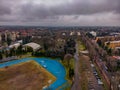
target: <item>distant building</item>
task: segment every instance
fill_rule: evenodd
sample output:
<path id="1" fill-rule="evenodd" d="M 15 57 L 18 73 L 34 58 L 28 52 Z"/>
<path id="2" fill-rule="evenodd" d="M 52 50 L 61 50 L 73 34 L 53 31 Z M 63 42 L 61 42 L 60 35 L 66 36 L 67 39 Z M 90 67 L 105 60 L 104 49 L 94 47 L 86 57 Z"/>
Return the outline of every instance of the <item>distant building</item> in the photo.
<path id="1" fill-rule="evenodd" d="M 95 37 L 97 36 L 97 33 L 93 31 L 91 31 L 90 34 Z"/>
<path id="2" fill-rule="evenodd" d="M 13 32 L 11 34 L 11 40 L 14 41 L 16 40 L 16 34 L 17 33 Z"/>
<path id="3" fill-rule="evenodd" d="M 62 33 L 63 36 L 67 35 L 65 34 L 67 33 Z"/>
<path id="4" fill-rule="evenodd" d="M 116 47 L 120 47 L 120 40 L 118 41 L 109 41 L 105 42 L 105 46 L 107 46 L 112 49 L 115 49 Z"/>
<path id="5" fill-rule="evenodd" d="M 82 34 L 79 32 L 77 32 L 77 35 L 80 36 Z"/>
<path id="6" fill-rule="evenodd" d="M 23 46 L 26 47 L 30 47 L 34 50 L 32 51 L 35 51 L 41 48 L 42 47 L 38 44 L 33 42 L 29 43 L 28 43 Z"/>
<path id="7" fill-rule="evenodd" d="M 20 43 L 17 43 L 10 45 L 9 48 L 18 48 L 21 44 Z"/>
<path id="8" fill-rule="evenodd" d="M 19 43 L 23 44 L 23 40 L 19 40 L 15 42 Z"/>
<path id="9" fill-rule="evenodd" d="M 70 32 L 70 36 L 74 35 L 76 33 L 74 32 Z"/>
<path id="10" fill-rule="evenodd" d="M 102 37 L 96 37 L 96 42 L 97 40 L 106 41 L 104 42 L 109 41 L 113 41 L 118 37 L 112 36 L 106 36 Z"/>

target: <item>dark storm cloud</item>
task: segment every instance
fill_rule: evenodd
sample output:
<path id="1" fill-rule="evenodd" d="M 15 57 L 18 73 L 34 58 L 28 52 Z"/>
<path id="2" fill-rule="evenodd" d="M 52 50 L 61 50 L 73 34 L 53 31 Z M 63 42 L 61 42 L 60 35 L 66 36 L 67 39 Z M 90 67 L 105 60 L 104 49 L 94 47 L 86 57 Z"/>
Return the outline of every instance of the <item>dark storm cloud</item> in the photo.
<path id="1" fill-rule="evenodd" d="M 60 15 L 86 15 L 98 13 L 109 12 L 120 13 L 120 0 L 104 0 L 107 1 L 102 3 L 98 4 L 100 3 L 97 4 L 84 2 L 79 2 L 79 0 L 75 0 L 74 2 L 70 3 L 66 3 L 62 5 L 52 6 L 51 7 L 40 4 L 40 6 L 38 3 L 38 5 L 30 3 L 23 5 L 21 9 L 21 13 L 27 18 L 29 19 L 32 18 L 30 19 L 36 18 L 45 19 L 50 17 L 53 16 L 53 17 L 57 15 L 59 16 Z"/>
<path id="2" fill-rule="evenodd" d="M 5 6 L 3 5 L 5 4 L 0 3 L 0 15 L 10 14 L 11 13 L 11 9 L 9 7 Z"/>
<path id="3" fill-rule="evenodd" d="M 109 12 L 113 13 L 115 18 L 119 18 L 120 16 L 120 0 L 70 0 L 73 2 L 67 2 L 60 4 L 55 5 L 54 0 L 52 1 L 53 5 L 49 5 L 49 3 L 45 0 L 44 3 L 41 3 L 37 4 L 32 2 L 34 1 L 30 0 L 0 0 L 0 21 L 6 22 L 11 21 L 30 22 L 28 21 L 34 22 L 32 21 L 42 22 L 40 21 L 45 20 L 47 22 L 48 19 L 50 23 L 50 19 L 52 24 L 53 22 L 52 21 L 61 19 L 62 18 L 66 18 L 66 16 L 73 16 L 72 19 L 77 20 L 81 15 L 84 16 L 90 16 L 91 19 L 91 15 L 95 14 L 99 13 L 97 14 L 109 13 Z M 105 18 L 107 14 L 104 15 L 104 19 Z M 22 2 L 25 1 L 25 3 Z M 43 0 L 38 0 L 41 1 Z M 87 20 L 86 21 L 87 23 Z"/>

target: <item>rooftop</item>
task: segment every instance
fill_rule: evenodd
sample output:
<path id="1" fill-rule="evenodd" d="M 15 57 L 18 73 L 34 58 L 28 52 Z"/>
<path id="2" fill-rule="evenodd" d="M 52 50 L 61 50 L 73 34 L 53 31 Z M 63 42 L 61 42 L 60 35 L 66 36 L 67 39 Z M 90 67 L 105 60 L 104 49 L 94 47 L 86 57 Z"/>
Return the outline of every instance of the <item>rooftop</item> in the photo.
<path id="1" fill-rule="evenodd" d="M 34 49 L 32 50 L 35 50 L 40 48 L 42 47 L 38 44 L 33 42 L 29 43 L 28 43 L 23 46 L 28 46 L 32 48 Z"/>

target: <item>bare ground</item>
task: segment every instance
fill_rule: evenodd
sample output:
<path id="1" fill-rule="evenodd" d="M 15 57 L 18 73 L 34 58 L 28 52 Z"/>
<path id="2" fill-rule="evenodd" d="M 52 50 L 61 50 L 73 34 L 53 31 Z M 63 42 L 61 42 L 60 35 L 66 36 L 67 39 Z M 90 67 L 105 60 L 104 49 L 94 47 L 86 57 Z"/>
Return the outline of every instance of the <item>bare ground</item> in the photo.
<path id="1" fill-rule="evenodd" d="M 3 68 L 0 69 L 0 90 L 42 90 L 43 86 L 44 86 L 48 85 L 48 81 L 51 80 L 53 81 L 50 83 L 53 83 L 56 79 L 52 74 L 47 71 L 37 63 L 34 61 L 29 61 L 27 62 L 15 65 L 9 67 Z"/>

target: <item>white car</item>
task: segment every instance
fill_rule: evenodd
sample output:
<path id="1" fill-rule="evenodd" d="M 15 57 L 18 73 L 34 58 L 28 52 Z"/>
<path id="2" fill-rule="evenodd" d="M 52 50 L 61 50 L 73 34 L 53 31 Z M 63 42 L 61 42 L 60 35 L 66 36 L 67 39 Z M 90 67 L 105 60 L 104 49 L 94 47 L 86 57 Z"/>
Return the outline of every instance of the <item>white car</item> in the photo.
<path id="1" fill-rule="evenodd" d="M 91 64 L 91 67 L 94 67 L 94 64 Z"/>
<path id="2" fill-rule="evenodd" d="M 103 82 L 99 79 L 98 78 L 98 83 L 99 85 L 103 85 Z"/>

